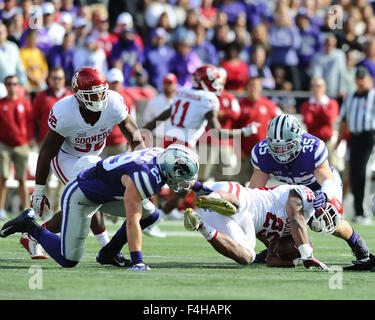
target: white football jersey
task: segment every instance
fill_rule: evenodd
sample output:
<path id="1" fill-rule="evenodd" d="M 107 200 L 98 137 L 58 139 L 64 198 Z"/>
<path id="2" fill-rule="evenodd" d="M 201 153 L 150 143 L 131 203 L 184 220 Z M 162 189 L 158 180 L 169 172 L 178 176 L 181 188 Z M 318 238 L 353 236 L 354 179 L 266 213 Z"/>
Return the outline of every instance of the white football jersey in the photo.
<path id="1" fill-rule="evenodd" d="M 205 114 L 213 110 L 218 111 L 220 106 L 217 96 L 212 92 L 182 87 L 176 91 L 176 94 L 172 102 L 172 107 L 170 120 L 172 125 L 166 130 L 165 135 L 187 142 L 190 146 L 194 147 L 196 143 L 204 131 L 208 121 L 205 118 Z"/>
<path id="2" fill-rule="evenodd" d="M 79 104 L 74 96 L 68 96 L 58 101 L 53 107 L 50 112 L 48 123 L 50 128 L 66 138 L 61 148 L 63 152 L 80 157 L 88 155 L 99 155 L 102 151 L 105 145 L 106 139 L 112 132 L 114 126 L 122 122 L 128 115 L 128 108 L 124 103 L 122 96 L 118 93 L 108 89 L 108 101 L 103 108 L 99 119 L 93 126 L 85 122 L 79 110 Z"/>
<path id="3" fill-rule="evenodd" d="M 228 182 L 221 182 L 216 184 L 211 188 L 215 190 L 220 190 L 232 193 L 240 200 L 240 206 L 237 213 L 231 217 L 239 223 L 243 228 L 249 223 L 246 221 L 252 219 L 254 226 L 255 235 L 259 234 L 265 237 L 270 241 L 290 234 L 290 224 L 286 209 L 286 205 L 290 190 L 295 189 L 303 200 L 304 216 L 307 222 L 314 212 L 313 204 L 314 194 L 309 188 L 299 185 L 282 185 L 272 188 L 246 188 L 236 183 Z"/>

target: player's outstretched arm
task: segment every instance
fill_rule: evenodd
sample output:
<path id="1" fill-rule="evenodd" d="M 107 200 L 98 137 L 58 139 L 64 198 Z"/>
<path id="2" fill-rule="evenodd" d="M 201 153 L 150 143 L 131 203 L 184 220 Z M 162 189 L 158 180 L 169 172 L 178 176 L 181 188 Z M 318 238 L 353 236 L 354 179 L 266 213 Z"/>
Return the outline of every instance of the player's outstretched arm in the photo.
<path id="1" fill-rule="evenodd" d="M 143 128 L 151 131 L 156 128 L 157 124 L 157 122 L 162 121 L 164 121 L 168 119 L 171 115 L 171 113 L 172 107 L 170 107 L 153 120 L 148 123 L 147 124 L 143 126 Z"/>
<path id="2" fill-rule="evenodd" d="M 254 170 L 250 180 L 249 188 L 257 188 L 266 186 L 269 176 L 270 175 L 258 169 L 254 168 Z"/>
<path id="3" fill-rule="evenodd" d="M 132 151 L 136 149 L 144 149 L 145 145 L 143 141 L 141 133 L 137 124 L 133 117 L 129 115 L 129 116 L 118 125 L 122 133 L 127 140 L 130 146 L 131 150 Z"/>
<path id="4" fill-rule="evenodd" d="M 143 263 L 142 248 L 142 230 L 140 224 L 140 220 L 142 216 L 142 198 L 139 192 L 131 178 L 127 175 L 122 175 L 121 181 L 125 188 L 124 199 L 124 204 L 126 212 L 126 230 L 129 250 L 134 270 L 146 270 L 148 267 Z"/>

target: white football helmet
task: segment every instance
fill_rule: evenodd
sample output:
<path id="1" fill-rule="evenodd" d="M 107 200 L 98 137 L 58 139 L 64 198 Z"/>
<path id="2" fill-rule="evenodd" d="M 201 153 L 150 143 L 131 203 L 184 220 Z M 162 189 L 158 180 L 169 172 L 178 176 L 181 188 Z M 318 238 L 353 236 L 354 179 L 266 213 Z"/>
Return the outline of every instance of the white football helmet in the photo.
<path id="1" fill-rule="evenodd" d="M 336 231 L 340 223 L 343 213 L 343 209 L 342 205 L 339 200 L 333 197 L 332 199 L 328 200 L 323 208 L 315 212 L 310 219 L 308 224 L 313 231 L 317 232 L 321 232 L 326 235 L 331 234 Z"/>

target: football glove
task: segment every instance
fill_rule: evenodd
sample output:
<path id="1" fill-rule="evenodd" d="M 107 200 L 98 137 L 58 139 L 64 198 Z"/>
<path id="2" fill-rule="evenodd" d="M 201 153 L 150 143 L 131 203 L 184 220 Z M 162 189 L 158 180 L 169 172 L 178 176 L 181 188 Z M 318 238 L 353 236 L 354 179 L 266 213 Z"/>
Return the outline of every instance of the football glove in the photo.
<path id="1" fill-rule="evenodd" d="M 246 137 L 250 136 L 254 134 L 257 134 L 258 130 L 258 128 L 260 125 L 260 123 L 254 122 L 252 122 L 249 126 L 245 127 L 244 127 L 241 129 L 242 135 Z"/>
<path id="2" fill-rule="evenodd" d="M 315 197 L 313 200 L 313 206 L 316 211 L 317 211 L 323 208 L 326 203 L 328 199 L 327 194 L 319 190 L 315 192 Z"/>
<path id="3" fill-rule="evenodd" d="M 135 264 L 130 268 L 127 270 L 133 271 L 137 271 L 150 270 L 152 269 L 148 267 L 148 266 L 143 263 L 139 263 Z"/>
<path id="4" fill-rule="evenodd" d="M 49 214 L 50 212 L 50 205 L 49 201 L 44 192 L 45 186 L 41 185 L 35 185 L 34 192 L 32 195 L 31 201 L 31 205 L 35 212 L 35 214 L 39 215 L 40 217 L 44 214 Z"/>
<path id="5" fill-rule="evenodd" d="M 329 272 L 329 269 L 326 265 L 315 258 L 313 257 L 309 258 L 311 259 L 302 260 L 303 264 L 306 268 L 315 267 L 322 270 L 328 270 Z"/>

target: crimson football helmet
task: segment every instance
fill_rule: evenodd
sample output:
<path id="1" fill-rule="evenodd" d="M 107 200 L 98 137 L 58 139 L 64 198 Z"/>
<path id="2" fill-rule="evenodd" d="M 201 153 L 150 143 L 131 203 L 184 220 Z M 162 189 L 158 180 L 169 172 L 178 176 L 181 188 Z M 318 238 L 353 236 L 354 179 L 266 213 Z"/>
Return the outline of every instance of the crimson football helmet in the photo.
<path id="1" fill-rule="evenodd" d="M 222 79 L 220 75 L 219 71 L 217 67 L 213 65 L 208 64 L 200 67 L 193 73 L 193 87 L 201 89 L 208 91 L 213 92 L 218 96 L 220 96 L 223 90 Z"/>
<path id="2" fill-rule="evenodd" d="M 332 199 L 328 200 L 323 208 L 319 210 L 315 211 L 309 222 L 309 225 L 312 230 L 317 232 L 321 232 L 324 234 L 331 234 L 336 231 L 340 223 L 342 217 L 343 211 L 343 207 L 340 201 L 333 197 Z"/>
<path id="3" fill-rule="evenodd" d="M 108 85 L 105 77 L 103 73 L 99 70 L 93 67 L 82 67 L 76 71 L 73 75 L 71 84 L 72 90 L 80 105 L 94 112 L 98 112 L 102 110 L 104 106 L 107 102 L 108 94 Z"/>

